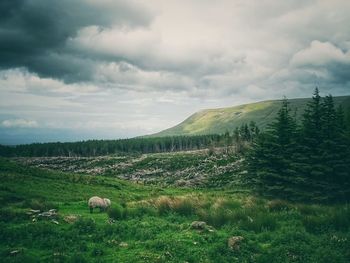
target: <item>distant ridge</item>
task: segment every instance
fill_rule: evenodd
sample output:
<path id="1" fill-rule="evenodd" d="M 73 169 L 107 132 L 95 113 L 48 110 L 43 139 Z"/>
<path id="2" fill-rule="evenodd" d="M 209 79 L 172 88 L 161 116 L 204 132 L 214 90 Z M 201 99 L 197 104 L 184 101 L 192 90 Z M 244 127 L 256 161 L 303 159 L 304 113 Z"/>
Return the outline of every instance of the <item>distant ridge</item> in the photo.
<path id="1" fill-rule="evenodd" d="M 224 108 L 210 109 L 203 110 L 195 113 L 176 126 L 170 128 L 154 134 L 145 137 L 160 137 L 169 136 L 192 135 L 215 134 L 221 134 L 227 131 L 231 132 L 242 124 L 254 121 L 261 129 L 265 128 L 267 124 L 271 123 L 276 116 L 281 104 L 281 100 L 270 100 L 265 101 Z M 299 120 L 310 98 L 302 98 L 300 99 L 289 99 L 291 110 L 296 113 L 296 118 Z M 336 106 L 341 105 L 347 112 L 350 108 L 350 96 L 339 96 L 333 98 L 335 102 Z"/>

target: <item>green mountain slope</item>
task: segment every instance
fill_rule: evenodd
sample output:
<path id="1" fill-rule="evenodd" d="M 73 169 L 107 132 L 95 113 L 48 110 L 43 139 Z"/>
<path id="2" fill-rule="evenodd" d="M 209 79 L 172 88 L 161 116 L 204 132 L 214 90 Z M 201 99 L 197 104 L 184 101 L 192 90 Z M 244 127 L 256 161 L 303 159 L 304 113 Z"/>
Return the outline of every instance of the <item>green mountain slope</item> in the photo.
<path id="1" fill-rule="evenodd" d="M 271 123 L 276 116 L 281 104 L 281 100 L 272 100 L 268 101 L 265 101 L 224 108 L 202 110 L 194 114 L 179 124 L 173 127 L 149 136 L 156 137 L 186 135 L 215 134 L 220 134 L 226 131 L 232 131 L 237 127 L 244 123 L 248 123 L 251 121 L 255 121 L 260 128 L 265 128 L 267 124 Z M 309 98 L 304 98 L 300 99 L 289 99 L 290 105 L 299 120 L 309 100 Z M 336 105 L 342 105 L 347 111 L 350 107 L 350 96 L 341 96 L 337 97 L 333 97 Z"/>

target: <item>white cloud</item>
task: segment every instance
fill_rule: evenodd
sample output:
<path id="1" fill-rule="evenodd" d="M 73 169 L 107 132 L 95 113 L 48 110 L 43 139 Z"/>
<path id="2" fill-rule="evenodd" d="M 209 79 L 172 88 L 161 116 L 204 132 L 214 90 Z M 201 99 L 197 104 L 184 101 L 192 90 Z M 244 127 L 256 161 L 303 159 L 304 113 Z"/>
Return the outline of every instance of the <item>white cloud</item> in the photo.
<path id="1" fill-rule="evenodd" d="M 310 46 L 305 49 L 301 50 L 294 55 L 291 60 L 291 65 L 296 66 L 326 66 L 330 63 L 343 63 L 350 64 L 350 51 L 344 52 L 339 48 L 335 46 L 329 42 L 321 42 L 316 40 L 311 42 Z"/>
<path id="2" fill-rule="evenodd" d="M 33 128 L 38 127 L 38 123 L 34 120 L 18 119 L 8 119 L 10 120 L 5 120 L 1 122 L 1 125 L 6 128 Z"/>

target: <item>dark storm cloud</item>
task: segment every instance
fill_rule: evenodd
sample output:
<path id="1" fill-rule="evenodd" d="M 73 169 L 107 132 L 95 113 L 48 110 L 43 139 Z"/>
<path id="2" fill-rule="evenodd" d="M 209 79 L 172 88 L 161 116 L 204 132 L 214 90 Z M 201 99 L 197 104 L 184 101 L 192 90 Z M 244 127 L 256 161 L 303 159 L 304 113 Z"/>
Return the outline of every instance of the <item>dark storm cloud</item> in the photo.
<path id="1" fill-rule="evenodd" d="M 152 18 L 150 12 L 146 11 L 141 12 L 140 7 L 129 1 L 105 1 L 61 0 L 57 1 L 43 0 L 1 0 L 0 5 L 0 68 L 5 69 L 16 67 L 26 67 L 29 71 L 37 73 L 42 76 L 64 79 L 69 82 L 85 79 L 91 75 L 91 71 L 93 66 L 90 61 L 83 56 L 79 56 L 69 51 L 65 45 L 67 40 L 75 37 L 79 29 L 89 26 L 94 25 L 101 27 L 108 27 L 112 25 L 117 25 L 125 27 L 135 27 L 148 25 Z"/>

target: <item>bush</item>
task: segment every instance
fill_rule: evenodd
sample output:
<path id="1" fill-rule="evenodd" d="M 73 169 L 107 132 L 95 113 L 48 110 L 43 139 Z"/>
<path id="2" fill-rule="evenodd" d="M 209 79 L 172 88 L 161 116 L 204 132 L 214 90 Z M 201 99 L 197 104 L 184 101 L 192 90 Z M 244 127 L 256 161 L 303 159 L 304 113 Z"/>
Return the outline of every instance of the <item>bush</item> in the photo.
<path id="1" fill-rule="evenodd" d="M 277 222 L 274 216 L 268 213 L 259 213 L 254 216 L 248 218 L 250 219 L 241 222 L 240 224 L 243 229 L 253 231 L 257 233 L 257 232 L 268 231 L 273 231 L 277 226 Z"/>
<path id="2" fill-rule="evenodd" d="M 297 208 L 299 212 L 303 215 L 317 215 L 321 214 L 325 212 L 324 207 L 323 207 L 316 205 L 298 205 Z"/>
<path id="3" fill-rule="evenodd" d="M 214 204 L 213 207 L 217 209 L 218 208 L 224 209 L 235 210 L 241 208 L 241 203 L 235 200 L 229 200 L 222 198 L 218 198 Z"/>
<path id="4" fill-rule="evenodd" d="M 350 225 L 350 211 L 347 207 L 342 209 L 330 210 L 327 214 L 317 215 L 307 215 L 302 218 L 302 222 L 305 228 L 309 232 L 322 232 L 327 230 L 332 229 L 340 231 L 345 231 L 349 229 Z"/>
<path id="5" fill-rule="evenodd" d="M 70 263 L 85 263 L 89 261 L 84 257 L 84 255 L 80 253 L 79 253 L 78 254 L 74 254 L 68 261 Z"/>
<path id="6" fill-rule="evenodd" d="M 0 210 L 0 221 L 5 222 L 13 222 L 28 219 L 28 215 L 25 214 L 24 211 L 18 211 L 8 208 L 3 208 L 1 209 Z"/>
<path id="7" fill-rule="evenodd" d="M 171 205 L 172 201 L 169 197 L 165 196 L 161 196 L 156 200 L 155 204 L 158 210 L 159 215 L 164 215 L 170 212 L 171 210 Z"/>
<path id="8" fill-rule="evenodd" d="M 55 204 L 44 199 L 38 198 L 40 199 L 32 199 L 24 201 L 23 206 L 25 208 L 29 208 L 42 211 L 47 211 L 51 209 L 58 209 L 58 206 Z"/>
<path id="9" fill-rule="evenodd" d="M 119 220 L 124 219 L 126 214 L 124 214 L 125 211 L 122 206 L 118 205 L 113 205 L 113 206 L 108 208 L 107 213 L 109 217 L 110 218 L 115 220 Z"/>
<path id="10" fill-rule="evenodd" d="M 102 256 L 104 253 L 104 251 L 102 247 L 100 246 L 96 247 L 94 247 L 91 254 L 96 257 L 98 256 Z"/>
<path id="11" fill-rule="evenodd" d="M 96 229 L 96 224 L 94 220 L 90 218 L 80 218 L 74 223 L 73 227 L 78 230 L 79 233 L 82 234 L 89 234 L 93 233 Z"/>
<path id="12" fill-rule="evenodd" d="M 149 206 L 141 205 L 143 206 L 138 206 L 134 208 L 128 208 L 127 212 L 127 216 L 130 217 L 142 217 L 146 215 L 151 216 L 156 216 L 157 214 L 157 210 L 154 208 Z"/>
<path id="13" fill-rule="evenodd" d="M 268 202 L 267 206 L 270 212 L 271 211 L 279 211 L 290 210 L 292 207 L 290 203 L 284 200 L 276 199 L 274 200 L 270 200 L 272 201 Z"/>
<path id="14" fill-rule="evenodd" d="M 348 230 L 350 227 L 350 209 L 347 207 L 342 209 L 337 209 L 333 214 L 331 218 L 331 222 L 329 223 L 335 228 L 333 229 L 341 231 L 344 230 Z"/>
<path id="15" fill-rule="evenodd" d="M 182 199 L 178 199 L 174 200 L 173 205 L 173 211 L 177 213 L 184 216 L 189 216 L 194 214 L 196 210 L 195 204 L 189 199 L 187 198 L 180 198 Z"/>

